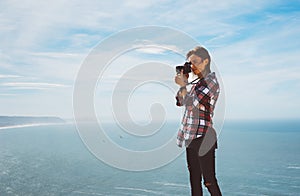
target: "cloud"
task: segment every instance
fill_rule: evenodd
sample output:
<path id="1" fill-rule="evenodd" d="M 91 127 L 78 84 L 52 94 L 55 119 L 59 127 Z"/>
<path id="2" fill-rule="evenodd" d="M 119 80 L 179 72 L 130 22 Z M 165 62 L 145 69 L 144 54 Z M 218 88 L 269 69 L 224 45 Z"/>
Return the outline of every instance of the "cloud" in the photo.
<path id="1" fill-rule="evenodd" d="M 147 54 L 163 54 L 167 52 L 177 52 L 182 50 L 175 45 L 170 45 L 158 44 L 150 40 L 144 40 L 144 44 L 136 45 L 131 46 L 136 49 L 137 52 L 139 52 Z"/>
<path id="2" fill-rule="evenodd" d="M 0 73 L 0 79 L 4 79 L 15 78 L 19 78 L 23 76 L 15 75 L 1 75 Z"/>
<path id="3" fill-rule="evenodd" d="M 287 100 L 290 95 L 298 101 L 298 97 L 292 87 L 299 87 L 298 67 L 299 41 L 299 13 L 296 8 L 292 11 L 288 11 L 289 7 L 297 7 L 285 1 L 237 1 L 233 0 L 223 1 L 196 1 L 192 3 L 188 1 L 149 1 L 90 1 L 86 2 L 76 1 L 63 1 L 55 0 L 50 3 L 42 1 L 31 0 L 21 3 L 5 0 L 0 2 L 0 6 L 4 8 L 1 13 L 0 24 L 0 57 L 1 87 L 7 90 L 2 94 L 11 95 L 16 92 L 10 89 L 18 90 L 67 89 L 70 97 L 72 93 L 70 89 L 75 80 L 78 71 L 85 58 L 94 46 L 107 37 L 123 29 L 146 25 L 158 25 L 172 27 L 187 33 L 209 49 L 223 77 L 231 109 L 236 107 L 233 103 L 252 102 L 263 107 L 260 99 L 267 100 L 270 105 L 283 100 Z M 129 69 L 141 63 L 146 59 L 162 61 L 171 65 L 181 63 L 182 59 L 167 55 L 165 59 L 153 58 L 152 56 L 165 54 L 170 49 L 177 51 L 176 46 L 162 45 L 147 42 L 135 51 L 135 55 L 126 55 L 117 59 L 114 65 L 107 69 L 108 74 L 104 77 L 107 90 Z M 290 107 L 300 105 L 295 101 L 289 101 Z M 246 115 L 241 110 L 232 115 L 239 116 Z M 46 94 L 40 94 L 32 99 L 38 100 Z M 268 108 L 269 113 L 274 114 L 276 109 Z M 255 89 L 255 93 L 251 93 L 246 89 Z M 143 80 L 143 78 L 136 77 L 127 79 L 136 79 Z M 293 115 L 300 116 L 299 112 L 294 112 Z M 248 115 L 252 116 L 255 112 L 251 111 Z M 276 86 L 284 87 L 280 90 Z M 109 54 L 110 50 L 104 51 Z"/>
<path id="4" fill-rule="evenodd" d="M 82 62 L 87 54 L 85 53 L 56 52 L 37 52 L 23 51 L 16 56 L 15 60 L 11 60 L 9 63 L 9 68 L 5 69 L 0 67 L 0 71 L 2 69 L 2 72 L 6 72 L 11 74 L 7 74 L 6 78 L 14 78 L 11 76 L 16 76 L 20 75 L 25 80 L 29 78 L 34 78 L 38 80 L 53 80 L 58 81 L 61 83 L 72 83 L 75 79 L 78 70 Z M 16 79 L 18 77 L 13 77 Z"/>
<path id="5" fill-rule="evenodd" d="M 3 13 L 3 16 L 0 24 L 2 29 L 6 36 L 3 46 L 12 49 L 16 48 L 23 49 L 35 48 L 40 49 L 46 44 L 51 46 L 52 42 L 55 46 L 60 46 L 59 43 L 64 43 L 65 48 L 72 47 L 72 50 L 76 49 L 76 42 L 87 43 L 87 45 L 83 44 L 82 47 L 90 47 L 96 40 L 86 41 L 92 38 L 99 40 L 112 33 L 125 28 L 142 25 L 160 24 L 170 26 L 176 26 L 183 31 L 191 33 L 195 36 L 206 34 L 213 35 L 220 34 L 231 31 L 234 25 L 224 22 L 224 18 L 237 17 L 242 14 L 252 12 L 259 10 L 261 6 L 268 4 L 264 1 L 246 2 L 227 1 L 225 2 L 214 1 L 206 2 L 200 1 L 191 3 L 183 1 L 179 2 L 167 1 L 160 2 L 156 1 L 132 1 L 128 2 L 114 1 L 107 2 L 103 1 L 90 1 L 86 2 L 72 1 L 63 2 L 56 0 L 52 1 L 51 5 L 46 2 L 31 0 L 20 4 L 13 1 L 2 1 L 2 7 L 6 8 Z"/>
<path id="6" fill-rule="evenodd" d="M 15 96 L 17 94 L 7 93 L 0 93 L 0 96 Z"/>
<path id="7" fill-rule="evenodd" d="M 162 54 L 167 51 L 167 50 L 157 47 L 152 46 L 151 48 L 150 46 L 148 47 L 143 46 L 145 47 L 136 46 L 141 48 L 137 49 L 137 51 L 142 53 L 149 54 Z"/>

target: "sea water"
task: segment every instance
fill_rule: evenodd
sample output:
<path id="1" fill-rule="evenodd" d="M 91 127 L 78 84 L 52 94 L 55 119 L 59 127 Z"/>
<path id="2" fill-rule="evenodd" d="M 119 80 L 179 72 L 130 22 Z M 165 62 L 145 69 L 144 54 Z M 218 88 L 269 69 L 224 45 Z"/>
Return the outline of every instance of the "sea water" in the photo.
<path id="1" fill-rule="evenodd" d="M 190 195 L 188 171 L 186 165 L 185 152 L 172 162 L 162 167 L 148 171 L 136 172 L 122 170 L 109 166 L 98 159 L 89 151 L 81 140 L 74 124 L 67 125 L 54 125 L 8 129 L 0 129 L 0 195 L 35 195 L 39 196 L 54 195 L 73 195 L 77 196 L 88 195 L 110 195 L 114 196 L 131 195 L 176 195 L 180 196 Z M 225 122 L 224 128 L 219 136 L 219 147 L 216 154 L 216 164 L 217 176 L 223 195 L 237 196 L 248 195 L 258 196 L 265 195 L 271 196 L 300 195 L 300 158 L 299 154 L 300 146 L 300 123 L 294 119 L 290 121 L 243 121 Z M 106 124 L 110 129 L 112 139 L 120 145 L 133 149 L 151 148 L 156 145 L 161 145 L 163 141 L 161 136 L 148 139 L 144 141 L 139 138 L 135 140 L 121 130 L 114 124 Z M 177 132 L 178 123 L 166 123 L 159 135 L 170 137 Z M 209 195 L 204 187 L 204 195 Z M 173 148 L 177 148 L 176 143 Z"/>

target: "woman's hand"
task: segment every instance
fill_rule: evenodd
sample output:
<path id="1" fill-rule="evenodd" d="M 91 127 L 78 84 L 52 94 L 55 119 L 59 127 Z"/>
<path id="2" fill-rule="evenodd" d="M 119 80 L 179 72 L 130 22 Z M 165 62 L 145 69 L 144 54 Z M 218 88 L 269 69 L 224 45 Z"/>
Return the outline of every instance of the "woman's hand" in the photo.
<path id="1" fill-rule="evenodd" d="M 187 81 L 188 81 L 187 77 L 183 74 L 183 70 L 181 70 L 180 74 L 176 75 L 175 78 L 175 83 L 179 85 L 181 87 L 183 87 L 187 85 Z"/>

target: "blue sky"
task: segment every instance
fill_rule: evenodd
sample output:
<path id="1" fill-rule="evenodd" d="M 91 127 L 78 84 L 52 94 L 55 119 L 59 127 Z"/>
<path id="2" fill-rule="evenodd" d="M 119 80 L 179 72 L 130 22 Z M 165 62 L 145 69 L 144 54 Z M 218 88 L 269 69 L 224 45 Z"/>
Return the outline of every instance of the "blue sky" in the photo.
<path id="1" fill-rule="evenodd" d="M 55 0 L 50 2 L 29 0 L 23 2 L 3 0 L 0 3 L 0 99 L 1 115 L 53 115 L 65 118 L 73 118 L 72 97 L 75 78 L 83 61 L 92 49 L 104 39 L 125 29 L 147 25 L 165 26 L 180 30 L 188 34 L 209 49 L 224 83 L 226 98 L 226 118 L 230 119 L 285 118 L 300 118 L 300 106 L 299 102 L 300 76 L 299 58 L 300 48 L 300 1 L 278 1 L 274 0 L 258 1 L 239 1 L 235 0 L 219 1 L 175 1 L 167 0 L 161 1 L 139 0 L 127 1 L 67 1 Z M 144 59 L 151 59 L 182 63 L 184 59 L 179 58 L 172 55 L 163 56 L 165 51 L 144 50 L 137 54 L 128 54 L 116 61 L 124 64 L 126 69 Z M 147 113 L 148 107 L 143 108 L 142 100 L 159 102 L 161 94 L 165 104 L 173 97 L 169 91 L 163 95 L 163 89 L 157 94 L 153 94 L 148 90 L 153 88 L 146 85 L 132 97 L 138 105 L 137 109 L 132 107 L 133 118 L 140 116 L 138 112 Z M 101 106 L 101 100 L 95 104 L 104 114 L 104 118 L 110 118 L 109 106 Z M 170 111 L 169 118 L 179 118 L 173 105 L 167 105 L 166 109 Z M 119 73 L 110 72 L 107 79 L 112 84 L 118 80 Z M 105 99 L 109 100 L 109 93 L 98 91 L 96 95 Z M 104 88 L 110 89 L 109 82 L 103 82 Z M 147 115 L 140 118 L 147 118 Z"/>

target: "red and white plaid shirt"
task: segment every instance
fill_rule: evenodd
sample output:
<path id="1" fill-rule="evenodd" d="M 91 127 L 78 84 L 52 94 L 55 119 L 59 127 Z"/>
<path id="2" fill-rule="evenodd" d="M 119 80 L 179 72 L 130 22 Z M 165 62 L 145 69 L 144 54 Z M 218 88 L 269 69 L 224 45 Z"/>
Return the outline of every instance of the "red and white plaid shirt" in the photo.
<path id="1" fill-rule="evenodd" d="M 187 93 L 185 97 L 180 96 L 180 92 L 179 90 L 176 97 L 179 103 L 179 106 L 185 106 L 185 110 L 181 124 L 181 126 L 178 132 L 177 139 L 177 145 L 181 148 L 184 140 L 187 147 L 191 141 L 196 138 L 201 136 L 206 133 L 207 130 L 212 127 L 212 121 L 213 113 L 220 91 L 219 84 L 216 77 L 214 72 L 208 74 L 205 78 L 200 79 L 197 83 L 192 86 L 191 90 Z"/>

